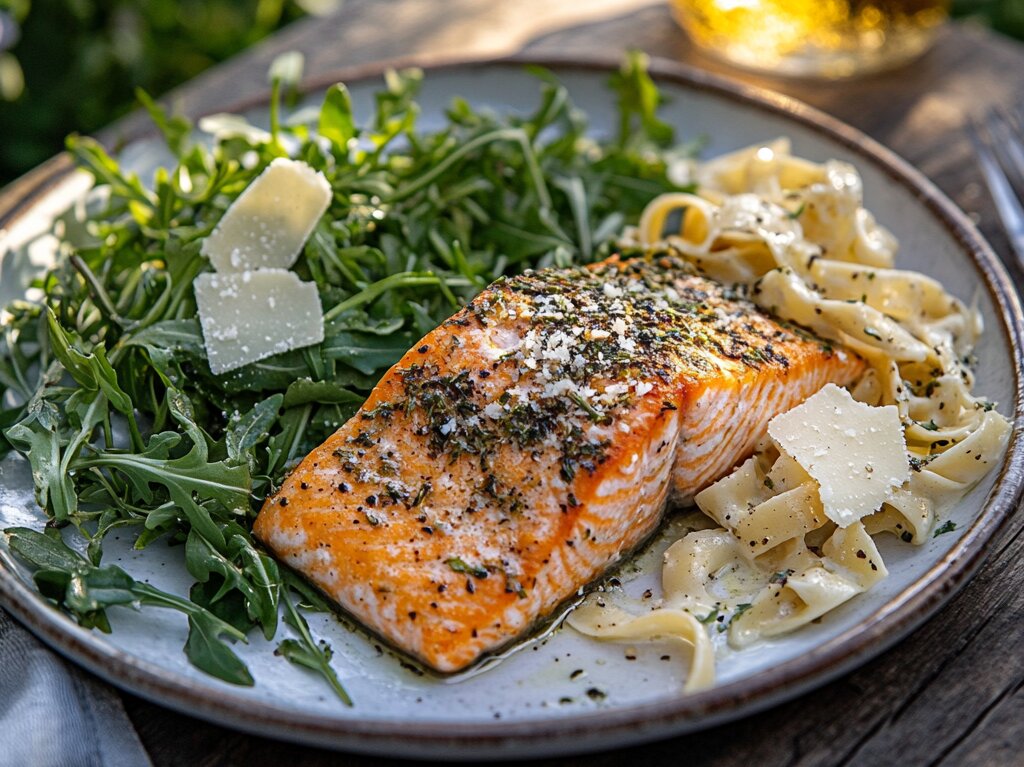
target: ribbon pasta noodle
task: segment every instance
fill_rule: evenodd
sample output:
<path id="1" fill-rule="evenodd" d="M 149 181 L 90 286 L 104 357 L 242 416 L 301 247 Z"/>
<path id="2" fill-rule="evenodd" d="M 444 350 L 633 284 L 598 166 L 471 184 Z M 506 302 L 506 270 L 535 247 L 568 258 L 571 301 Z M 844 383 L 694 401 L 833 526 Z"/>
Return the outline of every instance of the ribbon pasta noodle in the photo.
<path id="1" fill-rule="evenodd" d="M 667 549 L 662 576 L 663 598 L 648 615 L 635 616 L 593 597 L 569 618 L 570 625 L 589 636 L 620 642 L 674 638 L 693 647 L 686 690 L 710 686 L 714 679 L 714 649 L 704 624 L 714 623 L 735 649 L 798 629 L 872 587 L 888 573 L 872 537 L 886 532 L 909 544 L 924 544 L 940 516 L 993 467 L 1005 449 L 1011 425 L 990 403 L 974 395 L 970 353 L 982 329 L 981 316 L 926 275 L 893 268 L 898 241 L 862 205 L 862 183 L 854 166 L 834 160 L 819 164 L 792 155 L 785 137 L 719 157 L 694 168 L 697 192 L 665 194 L 650 202 L 635 229 L 626 231 L 622 245 L 675 253 L 708 277 L 734 286 L 766 311 L 859 353 L 869 365 L 866 373 L 851 390 L 854 406 L 889 409 L 909 464 L 908 477 L 893 484 L 883 501 L 841 520 L 824 507 L 826 484 L 774 439 L 765 438 L 751 458 L 695 497 L 696 504 L 717 528 L 692 531 Z"/>

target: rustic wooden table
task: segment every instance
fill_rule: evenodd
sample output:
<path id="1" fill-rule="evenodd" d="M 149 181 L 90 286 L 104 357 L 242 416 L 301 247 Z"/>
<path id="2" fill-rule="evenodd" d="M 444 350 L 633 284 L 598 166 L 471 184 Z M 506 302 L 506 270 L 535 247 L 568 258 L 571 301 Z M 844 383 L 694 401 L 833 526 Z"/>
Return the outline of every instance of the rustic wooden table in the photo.
<path id="1" fill-rule="evenodd" d="M 963 128 L 968 117 L 1022 100 L 1024 45 L 957 23 L 946 29 L 931 52 L 908 68 L 843 84 L 782 81 L 742 74 L 700 56 L 673 23 L 664 4 L 650 0 L 515 0 L 390 0 L 348 0 L 335 15 L 298 22 L 266 42 L 177 90 L 171 100 L 186 113 L 204 113 L 264 91 L 267 65 L 280 51 L 299 50 L 305 54 L 307 76 L 316 78 L 343 67 L 397 57 L 479 55 L 493 56 L 523 50 L 539 53 L 613 54 L 632 47 L 788 93 L 861 129 L 916 165 L 976 220 L 997 251 L 1006 254 L 1006 240 L 982 181 Z M 1024 753 L 1024 514 L 1009 523 L 984 568 L 948 606 L 894 649 L 821 690 L 742 721 L 691 736 L 605 754 L 540 763 L 615 765 L 628 761 L 641 764 L 736 765 L 1023 765 Z M 386 760 L 337 754 L 254 737 L 195 720 L 125 694 L 124 703 L 156 765 L 380 764 Z M 140 124 L 136 116 L 108 129 L 106 138 L 133 133 Z"/>

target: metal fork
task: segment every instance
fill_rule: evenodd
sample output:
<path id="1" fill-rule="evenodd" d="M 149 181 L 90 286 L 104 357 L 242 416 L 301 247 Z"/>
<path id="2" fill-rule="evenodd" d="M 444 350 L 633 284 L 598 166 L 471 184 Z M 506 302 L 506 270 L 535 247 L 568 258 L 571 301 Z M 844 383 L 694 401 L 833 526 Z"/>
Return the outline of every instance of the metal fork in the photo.
<path id="1" fill-rule="evenodd" d="M 969 138 L 979 159 L 982 171 L 1007 234 L 1019 268 L 1024 269 L 1024 206 L 1021 201 L 1024 190 L 1024 141 L 1022 129 L 1022 114 L 1018 111 L 1012 116 L 1000 110 L 991 110 L 981 124 L 970 120 L 966 128 Z"/>

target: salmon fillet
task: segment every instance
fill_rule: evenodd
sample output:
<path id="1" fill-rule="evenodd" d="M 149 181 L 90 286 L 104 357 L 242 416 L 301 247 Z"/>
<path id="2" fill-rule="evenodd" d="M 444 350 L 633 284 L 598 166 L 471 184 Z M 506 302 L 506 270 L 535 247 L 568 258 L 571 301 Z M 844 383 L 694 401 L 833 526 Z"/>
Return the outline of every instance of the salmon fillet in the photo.
<path id="1" fill-rule="evenodd" d="M 340 606 L 402 650 L 440 672 L 456 672 L 523 633 L 653 533 L 669 500 L 681 504 L 746 458 L 774 415 L 792 408 L 827 383 L 850 384 L 864 369 L 860 358 L 774 320 L 670 256 L 610 260 L 588 267 L 534 272 L 499 280 L 414 347 L 384 376 L 360 411 L 300 464 L 262 508 L 253 531 L 278 558 L 306 576 Z"/>

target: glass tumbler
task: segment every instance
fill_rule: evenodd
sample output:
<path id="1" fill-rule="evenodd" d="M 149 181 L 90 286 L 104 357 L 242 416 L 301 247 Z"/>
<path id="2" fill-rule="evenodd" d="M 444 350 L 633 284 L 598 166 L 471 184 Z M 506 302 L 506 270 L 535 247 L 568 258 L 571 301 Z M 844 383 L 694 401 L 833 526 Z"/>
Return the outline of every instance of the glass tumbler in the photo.
<path id="1" fill-rule="evenodd" d="M 949 13 L 950 0 L 670 0 L 675 18 L 700 48 L 735 65 L 775 75 L 837 79 L 890 68 L 911 60 L 926 50 Z"/>

